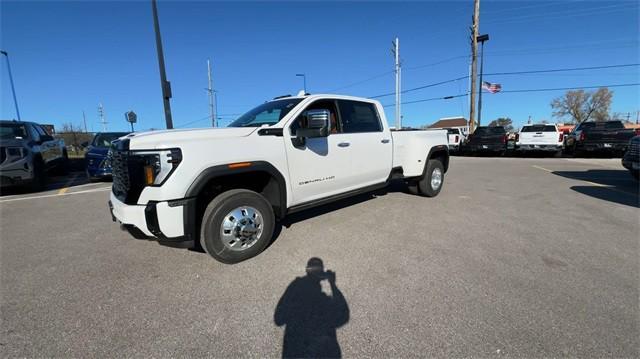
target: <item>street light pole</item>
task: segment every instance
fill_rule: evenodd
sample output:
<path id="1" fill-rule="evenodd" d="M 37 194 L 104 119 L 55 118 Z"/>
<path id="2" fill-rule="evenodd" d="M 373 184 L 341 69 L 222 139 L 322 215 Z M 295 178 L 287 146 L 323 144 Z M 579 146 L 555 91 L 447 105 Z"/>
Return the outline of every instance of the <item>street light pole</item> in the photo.
<path id="1" fill-rule="evenodd" d="M 303 89 L 305 94 L 307 93 L 306 78 L 306 74 L 296 74 L 296 77 L 303 77 Z"/>
<path id="2" fill-rule="evenodd" d="M 477 126 L 481 126 L 482 99 L 483 79 L 483 62 L 484 46 L 484 42 L 489 40 L 489 34 L 480 35 L 477 39 L 481 44 L 481 49 L 480 74 L 478 100 L 478 117 Z"/>
<path id="3" fill-rule="evenodd" d="M 21 121 L 21 118 L 18 106 L 15 90 L 10 64 L 9 57 L 7 52 L 3 50 L 0 50 L 0 53 L 6 57 L 9 76 L 11 88 L 17 117 L 18 120 Z"/>
<path id="4" fill-rule="evenodd" d="M 167 129 L 173 129 L 171 110 L 170 106 L 171 90 L 170 83 L 166 79 L 166 75 L 163 51 L 158 18 L 156 0 L 151 0 L 154 24 L 155 36 L 161 83 L 166 124 Z"/>

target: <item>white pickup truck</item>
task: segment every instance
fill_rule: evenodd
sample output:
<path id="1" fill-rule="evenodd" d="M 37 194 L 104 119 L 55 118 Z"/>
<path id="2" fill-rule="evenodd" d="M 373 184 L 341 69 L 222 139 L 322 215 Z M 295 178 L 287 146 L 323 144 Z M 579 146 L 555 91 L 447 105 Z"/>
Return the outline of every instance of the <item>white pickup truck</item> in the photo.
<path id="1" fill-rule="evenodd" d="M 527 124 L 522 127 L 516 135 L 516 151 L 525 152 L 538 152 L 545 151 L 552 152 L 555 154 L 561 154 L 563 143 L 563 134 L 555 124 Z"/>
<path id="2" fill-rule="evenodd" d="M 399 178 L 407 182 L 412 193 L 432 197 L 440 192 L 449 163 L 446 131 L 390 131 L 381 104 L 375 100 L 335 95 L 306 95 L 280 97 L 254 108 L 224 128 L 172 130 L 130 134 L 113 142 L 110 156 L 113 170 L 113 183 L 109 204 L 113 220 L 118 221 L 135 237 L 143 236 L 167 243 L 200 244 L 209 255 L 224 263 L 235 263 L 259 254 L 271 240 L 277 220 L 293 212 L 385 186 L 390 179 Z"/>

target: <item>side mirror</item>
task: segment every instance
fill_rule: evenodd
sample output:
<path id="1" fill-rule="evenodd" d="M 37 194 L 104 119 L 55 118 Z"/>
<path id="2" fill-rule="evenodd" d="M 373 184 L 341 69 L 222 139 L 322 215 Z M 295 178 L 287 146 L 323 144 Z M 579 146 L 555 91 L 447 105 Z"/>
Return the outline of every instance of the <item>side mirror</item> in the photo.
<path id="1" fill-rule="evenodd" d="M 81 146 L 81 147 L 85 148 L 89 146 L 89 145 L 88 141 L 85 141 L 80 144 Z"/>
<path id="2" fill-rule="evenodd" d="M 309 138 L 326 137 L 329 135 L 330 121 L 330 111 L 325 109 L 320 109 L 316 110 L 311 110 L 305 111 L 302 115 L 307 125 L 305 128 L 301 128 L 297 130 L 296 135 L 299 138 Z"/>
<path id="3" fill-rule="evenodd" d="M 302 113 L 303 123 L 307 125 L 296 130 L 296 137 L 292 138 L 293 146 L 300 147 L 305 146 L 307 138 L 311 138 L 328 137 L 330 130 L 330 112 L 325 109 L 321 109 L 317 110 L 308 110 Z"/>

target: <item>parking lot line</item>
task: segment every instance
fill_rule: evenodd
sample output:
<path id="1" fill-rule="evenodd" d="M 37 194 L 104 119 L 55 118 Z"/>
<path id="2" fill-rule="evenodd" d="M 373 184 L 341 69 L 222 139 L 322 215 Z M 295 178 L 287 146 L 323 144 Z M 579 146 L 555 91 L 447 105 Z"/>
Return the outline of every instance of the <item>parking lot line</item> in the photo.
<path id="1" fill-rule="evenodd" d="M 10 202 L 27 200 L 34 199 L 39 199 L 53 197 L 67 196 L 72 195 L 90 193 L 110 190 L 111 186 L 107 187 L 103 187 L 81 191 L 74 192 L 68 193 L 59 193 L 47 195 L 34 196 L 17 198 L 8 199 L 4 200 L 0 200 L 0 204 L 3 203 Z"/>
<path id="2" fill-rule="evenodd" d="M 548 172 L 551 173 L 554 171 L 541 167 L 536 165 L 532 165 L 532 167 Z"/>
<path id="3" fill-rule="evenodd" d="M 64 185 L 58 192 L 58 195 L 61 195 L 67 192 L 71 184 L 74 182 L 78 175 L 76 174 L 74 174 Z"/>

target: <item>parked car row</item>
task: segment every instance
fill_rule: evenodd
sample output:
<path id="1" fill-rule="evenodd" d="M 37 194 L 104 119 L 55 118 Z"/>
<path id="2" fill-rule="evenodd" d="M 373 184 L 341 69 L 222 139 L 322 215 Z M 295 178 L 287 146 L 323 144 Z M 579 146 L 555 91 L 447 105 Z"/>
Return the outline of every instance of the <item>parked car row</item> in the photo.
<path id="1" fill-rule="evenodd" d="M 627 129 L 621 121 L 605 121 L 601 122 L 584 122 L 576 126 L 571 132 L 561 130 L 556 124 L 527 124 L 511 137 L 502 126 L 480 126 L 471 134 L 465 138 L 461 137 L 452 139 L 452 134 L 449 135 L 449 149 L 462 154 L 475 154 L 488 153 L 501 156 L 508 152 L 517 154 L 538 153 L 547 153 L 556 156 L 563 154 L 577 157 L 596 153 L 620 156 L 627 150 L 631 138 L 640 133 L 638 129 Z"/>

